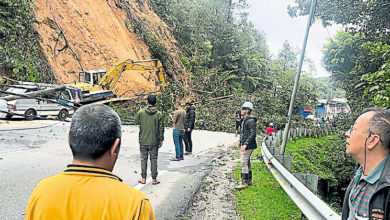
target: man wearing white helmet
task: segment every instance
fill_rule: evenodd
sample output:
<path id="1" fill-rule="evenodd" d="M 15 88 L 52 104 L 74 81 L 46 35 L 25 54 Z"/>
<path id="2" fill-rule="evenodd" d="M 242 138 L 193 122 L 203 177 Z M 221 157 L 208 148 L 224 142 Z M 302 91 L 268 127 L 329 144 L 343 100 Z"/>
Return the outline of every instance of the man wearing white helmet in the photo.
<path id="1" fill-rule="evenodd" d="M 239 190 L 247 188 L 250 185 L 252 185 L 252 171 L 250 161 L 250 157 L 253 152 L 257 147 L 256 140 L 256 126 L 257 118 L 250 115 L 253 109 L 253 104 L 250 102 L 245 102 L 241 108 L 241 114 L 243 118 L 242 131 L 240 138 L 239 146 L 241 147 L 241 165 L 242 169 L 241 176 L 241 184 L 235 187 L 235 188 Z"/>

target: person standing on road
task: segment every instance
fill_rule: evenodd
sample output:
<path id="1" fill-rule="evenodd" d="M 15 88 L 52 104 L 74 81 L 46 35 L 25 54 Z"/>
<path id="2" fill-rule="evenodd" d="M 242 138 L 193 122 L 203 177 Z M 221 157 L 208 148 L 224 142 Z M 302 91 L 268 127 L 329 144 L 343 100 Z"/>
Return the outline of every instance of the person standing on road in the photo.
<path id="1" fill-rule="evenodd" d="M 346 137 L 346 153 L 354 158 L 360 166 L 356 172 L 354 177 L 349 185 L 345 194 L 342 211 L 342 220 L 353 219 L 390 219 L 390 162 L 389 158 L 390 146 L 390 110 L 386 110 L 377 108 L 365 109 L 357 119 L 352 127 L 345 133 Z"/>
<path id="2" fill-rule="evenodd" d="M 235 114 L 235 123 L 236 135 L 240 133 L 241 133 L 242 122 L 241 109 L 238 109 Z"/>
<path id="3" fill-rule="evenodd" d="M 268 128 L 266 130 L 266 135 L 271 134 L 269 133 L 275 132 L 274 125 L 273 123 L 270 123 Z"/>
<path id="4" fill-rule="evenodd" d="M 195 117 L 195 108 L 191 102 L 187 102 L 186 105 L 186 117 L 184 126 L 185 130 L 185 136 L 184 140 L 185 144 L 185 151 L 187 151 L 183 154 L 187 155 L 192 154 L 192 149 L 193 145 L 191 137 L 192 131 L 194 129 Z"/>
<path id="5" fill-rule="evenodd" d="M 257 147 L 256 140 L 256 126 L 257 118 L 250 115 L 253 109 L 253 104 L 250 102 L 245 102 L 241 108 L 241 114 L 243 118 L 243 122 L 242 131 L 240 138 L 239 145 L 241 149 L 241 169 L 242 167 L 241 176 L 241 181 L 240 185 L 234 187 L 239 190 L 247 188 L 250 185 L 252 185 L 252 172 L 250 160 L 251 155 Z"/>
<path id="6" fill-rule="evenodd" d="M 74 113 L 70 127 L 68 139 L 73 156 L 73 161 L 63 173 L 42 180 L 35 188 L 30 197 L 26 210 L 25 219 L 38 219 L 42 220 L 65 219 L 155 219 L 151 205 L 145 194 L 137 190 L 122 182 L 120 178 L 112 173 L 118 157 L 121 143 L 121 128 L 120 119 L 116 112 L 107 106 L 100 104 L 89 104 L 81 107 Z"/>
<path id="7" fill-rule="evenodd" d="M 157 169 L 158 149 L 162 146 L 164 138 L 164 126 L 163 117 L 161 112 L 156 109 L 155 105 L 157 100 L 155 95 L 149 95 L 147 98 L 147 107 L 142 109 L 136 114 L 135 119 L 135 123 L 140 125 L 139 138 L 140 147 L 141 169 L 141 175 L 142 179 L 137 182 L 144 184 L 146 183 L 147 171 L 147 166 L 148 156 L 150 156 L 152 180 L 152 184 L 155 185 L 160 183 L 157 179 L 158 171 L 157 173 Z"/>
<path id="8" fill-rule="evenodd" d="M 175 147 L 176 156 L 170 160 L 174 161 L 179 161 L 184 159 L 183 152 L 183 148 L 184 128 L 184 123 L 186 115 L 186 112 L 183 110 L 179 101 L 176 101 L 174 105 L 174 106 L 176 110 L 172 119 L 174 126 L 173 132 L 173 136 Z"/>

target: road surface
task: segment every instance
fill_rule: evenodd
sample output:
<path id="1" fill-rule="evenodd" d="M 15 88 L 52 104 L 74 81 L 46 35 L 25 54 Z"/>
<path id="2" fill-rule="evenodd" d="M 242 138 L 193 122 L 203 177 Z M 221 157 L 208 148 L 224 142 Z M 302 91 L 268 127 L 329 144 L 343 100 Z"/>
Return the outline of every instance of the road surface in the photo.
<path id="1" fill-rule="evenodd" d="M 65 169 L 72 159 L 72 155 L 67 143 L 67 134 L 69 130 L 70 123 L 51 120 L 21 121 L 9 121 L 0 120 L 0 208 L 0 219 L 23 219 L 25 208 L 30 194 L 37 183 L 44 178 L 57 174 Z M 122 178 L 124 182 L 146 193 L 152 204 L 157 219 L 175 219 L 186 211 L 204 176 L 210 171 L 212 160 L 224 152 L 220 147 L 225 144 L 230 144 L 237 140 L 234 134 L 194 130 L 193 133 L 194 151 L 192 156 L 186 156 L 184 161 L 177 162 L 169 160 L 174 156 L 174 147 L 172 137 L 172 129 L 167 128 L 165 132 L 165 141 L 159 152 L 158 168 L 159 174 L 158 178 L 162 183 L 158 185 L 151 185 L 151 179 L 147 179 L 147 185 L 137 184 L 140 177 L 140 167 L 138 137 L 138 126 L 123 126 L 123 139 L 118 160 L 113 172 Z M 147 170 L 150 172 L 150 165 Z"/>

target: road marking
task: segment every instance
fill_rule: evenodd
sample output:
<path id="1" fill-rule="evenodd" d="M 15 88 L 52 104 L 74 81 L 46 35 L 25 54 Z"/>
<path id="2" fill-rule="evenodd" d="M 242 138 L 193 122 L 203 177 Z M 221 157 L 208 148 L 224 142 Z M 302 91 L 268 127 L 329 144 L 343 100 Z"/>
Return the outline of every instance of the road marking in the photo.
<path id="1" fill-rule="evenodd" d="M 28 130 L 41 129 L 57 125 L 58 124 L 62 123 L 63 122 L 57 122 L 57 123 L 46 125 L 42 125 L 39 127 L 30 127 L 26 126 L 24 127 L 21 125 L 17 125 L 21 127 L 22 128 L 16 128 L 16 126 L 10 126 L 10 125 L 7 127 L 13 127 L 10 129 L 0 129 L 0 131 L 13 131 L 24 130 Z"/>

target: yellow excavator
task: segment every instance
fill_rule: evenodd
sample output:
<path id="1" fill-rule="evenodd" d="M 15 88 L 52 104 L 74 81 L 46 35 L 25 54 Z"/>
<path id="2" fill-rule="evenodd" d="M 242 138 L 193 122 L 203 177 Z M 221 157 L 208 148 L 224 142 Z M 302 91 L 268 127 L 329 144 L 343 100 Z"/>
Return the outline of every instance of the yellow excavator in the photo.
<path id="1" fill-rule="evenodd" d="M 112 92 L 122 73 L 128 70 L 142 71 L 155 72 L 158 76 L 161 84 L 160 88 L 162 92 L 165 87 L 166 83 L 165 78 L 163 71 L 162 63 L 158 59 L 142 60 L 135 61 L 129 59 L 116 63 L 108 72 L 105 70 L 90 70 L 79 73 L 79 82 L 75 82 L 74 84 L 67 84 L 70 86 L 75 87 L 83 91 L 83 93 L 99 96 L 109 96 L 109 90 L 113 96 Z"/>

